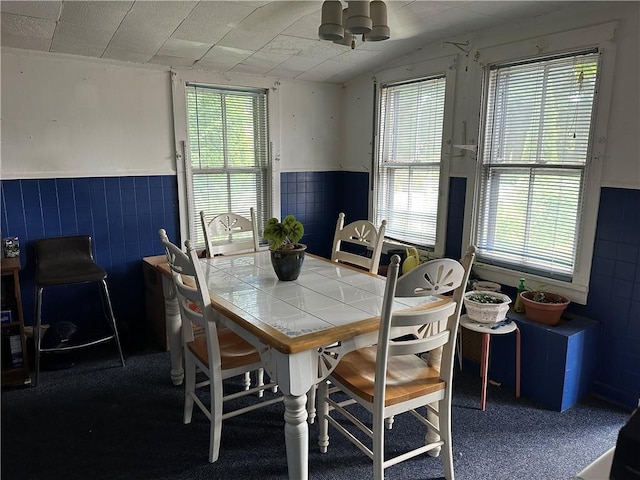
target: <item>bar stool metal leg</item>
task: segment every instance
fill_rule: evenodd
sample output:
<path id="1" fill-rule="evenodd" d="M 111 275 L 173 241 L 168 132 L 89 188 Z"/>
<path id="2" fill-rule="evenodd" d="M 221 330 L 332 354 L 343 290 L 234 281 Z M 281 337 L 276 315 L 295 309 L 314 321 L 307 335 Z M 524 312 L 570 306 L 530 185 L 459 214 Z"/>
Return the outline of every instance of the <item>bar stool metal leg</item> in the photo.
<path id="1" fill-rule="evenodd" d="M 37 386 L 39 378 L 41 345 L 41 321 L 42 301 L 43 287 L 36 286 L 36 304 L 34 328 L 33 332 L 35 348 L 35 377 L 32 386 Z"/>
<path id="2" fill-rule="evenodd" d="M 99 283 L 101 283 L 102 291 L 106 304 L 109 318 L 113 332 L 115 342 L 117 347 L 121 362 L 121 363 L 124 368 L 125 364 L 120 342 L 119 336 L 115 319 L 109 294 L 107 285 L 104 279 Z"/>

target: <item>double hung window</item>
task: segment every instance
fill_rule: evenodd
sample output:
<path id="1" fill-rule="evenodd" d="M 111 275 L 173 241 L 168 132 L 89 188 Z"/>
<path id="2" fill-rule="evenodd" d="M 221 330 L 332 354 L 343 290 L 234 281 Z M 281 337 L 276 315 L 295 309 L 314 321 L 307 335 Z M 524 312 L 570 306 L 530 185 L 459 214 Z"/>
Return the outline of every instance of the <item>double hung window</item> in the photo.
<path id="1" fill-rule="evenodd" d="M 488 72 L 485 112 L 485 124 L 481 155 L 478 210 L 475 242 L 479 250 L 478 257 L 482 262 L 518 271 L 570 282 L 574 273 L 580 240 L 584 198 L 589 160 L 599 60 L 598 52 L 594 50 L 560 55 L 512 64 L 493 65 Z"/>
<path id="2" fill-rule="evenodd" d="M 263 89 L 236 89 L 195 84 L 186 84 L 188 148 L 188 159 L 186 163 L 186 182 L 190 236 L 199 245 L 204 245 L 204 238 L 201 230 L 199 213 L 202 209 L 209 216 L 230 212 L 248 216 L 251 207 L 255 208 L 260 232 L 270 214 L 269 191 L 270 180 L 267 101 L 267 92 Z"/>
<path id="3" fill-rule="evenodd" d="M 445 92 L 446 80 L 444 75 L 435 77 L 399 83 L 382 85 L 380 89 L 376 179 L 374 221 L 378 225 L 383 220 L 387 220 L 386 237 L 399 241 L 432 248 L 436 242 L 440 174 L 445 104 Z"/>

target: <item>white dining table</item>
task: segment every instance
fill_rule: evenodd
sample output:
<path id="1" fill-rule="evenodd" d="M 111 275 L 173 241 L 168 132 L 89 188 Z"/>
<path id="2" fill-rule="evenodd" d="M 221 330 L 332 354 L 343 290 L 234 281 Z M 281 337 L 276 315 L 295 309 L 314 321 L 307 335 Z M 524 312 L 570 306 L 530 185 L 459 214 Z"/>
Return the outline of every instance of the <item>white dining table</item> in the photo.
<path id="1" fill-rule="evenodd" d="M 201 259 L 201 263 L 214 308 L 220 313 L 219 321 L 245 339 L 259 351 L 265 370 L 278 384 L 284 396 L 284 426 L 289 478 L 299 480 L 308 479 L 308 431 L 306 401 L 307 392 L 330 373 L 343 355 L 354 349 L 376 343 L 379 320 L 385 286 L 385 278 L 322 258 L 307 254 L 299 278 L 294 281 L 279 281 L 271 265 L 269 251 L 261 252 Z M 165 311 L 171 358 L 171 378 L 176 385 L 183 381 L 182 356 L 183 340 L 188 340 L 192 332 L 181 332 L 179 311 L 166 264 L 158 266 L 164 274 Z M 434 296 L 399 298 L 394 303 L 394 310 L 413 308 L 430 308 L 451 300 Z"/>

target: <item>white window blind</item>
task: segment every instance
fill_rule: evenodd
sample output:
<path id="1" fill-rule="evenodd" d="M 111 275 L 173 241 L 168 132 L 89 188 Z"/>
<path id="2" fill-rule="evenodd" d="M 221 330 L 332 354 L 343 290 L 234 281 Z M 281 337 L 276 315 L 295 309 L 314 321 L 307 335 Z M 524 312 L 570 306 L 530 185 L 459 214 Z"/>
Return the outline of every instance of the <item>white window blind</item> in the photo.
<path id="1" fill-rule="evenodd" d="M 590 137 L 598 67 L 598 52 L 590 51 L 514 64 L 493 66 L 489 74 L 480 191 L 479 214 L 477 219 L 476 244 L 479 250 L 478 257 L 483 262 L 553 278 L 570 280 L 573 274 L 580 235 L 583 195 L 590 148 Z"/>
<path id="2" fill-rule="evenodd" d="M 387 220 L 386 236 L 393 239 L 422 246 L 434 246 L 436 239 L 437 211 L 444 114 L 445 90 L 445 76 L 382 86 L 380 90 L 376 186 L 375 193 L 376 198 L 374 220 L 377 225 L 383 220 Z"/>
<path id="3" fill-rule="evenodd" d="M 265 90 L 238 90 L 191 84 L 187 84 L 187 115 L 189 146 L 189 159 L 187 171 L 187 189 L 189 196 L 189 220 L 191 237 L 199 245 L 205 245 L 199 214 L 202 209 L 209 217 L 230 211 L 250 218 L 250 208 L 255 207 L 260 232 L 270 214 L 269 193 L 269 157 L 267 95 Z"/>

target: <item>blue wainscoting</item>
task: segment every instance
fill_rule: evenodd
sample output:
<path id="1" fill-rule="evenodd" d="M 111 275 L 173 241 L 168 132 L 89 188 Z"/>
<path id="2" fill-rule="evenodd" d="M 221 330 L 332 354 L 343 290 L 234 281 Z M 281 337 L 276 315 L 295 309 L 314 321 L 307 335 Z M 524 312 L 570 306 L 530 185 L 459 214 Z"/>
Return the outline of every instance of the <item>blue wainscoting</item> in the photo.
<path id="1" fill-rule="evenodd" d="M 117 318 L 127 336 L 134 341 L 145 341 L 144 292 L 141 258 L 163 252 L 156 231 L 165 227 L 171 239 L 179 240 L 176 176 L 159 176 L 21 180 L 1 181 L 1 236 L 18 236 L 21 244 L 21 281 L 26 324 L 31 324 L 33 319 L 33 278 L 34 272 L 33 241 L 47 236 L 88 234 L 93 237 L 96 260 L 107 270 Z M 612 402 L 634 408 L 640 396 L 640 245 L 640 190 L 602 188 L 589 295 L 587 305 L 571 304 L 570 312 L 598 321 L 600 325 L 599 344 L 593 391 Z M 329 257 L 338 212 L 344 211 L 348 219 L 368 218 L 369 173 L 333 172 L 289 172 L 281 174 L 282 214 L 294 214 L 305 224 L 305 240 L 311 253 Z M 466 179 L 451 178 L 447 227 L 446 256 L 460 257 L 462 219 L 464 215 Z M 56 292 L 45 299 L 53 302 L 52 321 L 62 320 L 90 306 L 82 294 L 66 294 Z"/>
<path id="2" fill-rule="evenodd" d="M 95 259 L 107 272 L 115 313 L 125 341 L 137 342 L 144 338 L 144 290 L 141 263 L 143 257 L 157 254 L 162 251 L 157 232 L 159 228 L 166 228 L 170 238 L 179 239 L 176 176 L 96 177 L 94 178 L 7 180 L 1 181 L 1 220 L 2 236 L 18 236 L 20 241 L 22 270 L 20 276 L 26 324 L 33 324 L 35 259 L 33 252 L 33 242 L 39 238 L 66 235 L 92 235 Z M 97 297 L 90 297 L 84 289 L 56 287 L 53 291 L 45 290 L 43 323 L 53 323 L 60 320 L 82 321 L 79 317 L 91 316 L 100 305 Z"/>
<path id="3" fill-rule="evenodd" d="M 368 199 L 369 177 L 368 173 L 342 172 L 289 172 L 281 173 L 281 211 L 283 216 L 293 214 L 304 224 L 305 232 L 302 242 L 306 244 L 309 252 L 327 258 L 331 257 L 331 251 L 337 218 L 340 212 L 345 212 L 347 222 L 368 217 Z"/>
<path id="4" fill-rule="evenodd" d="M 457 259 L 463 257 L 462 246 L 462 239 L 464 223 L 464 215 L 466 194 L 467 178 L 452 177 L 450 180 L 447 214 L 445 257 Z"/>
<path id="5" fill-rule="evenodd" d="M 573 305 L 575 313 L 600 321 L 599 355 L 594 386 L 594 392 L 617 403 L 633 408 L 637 406 L 640 398 L 640 209 L 640 190 L 612 188 L 602 188 L 587 306 Z"/>

